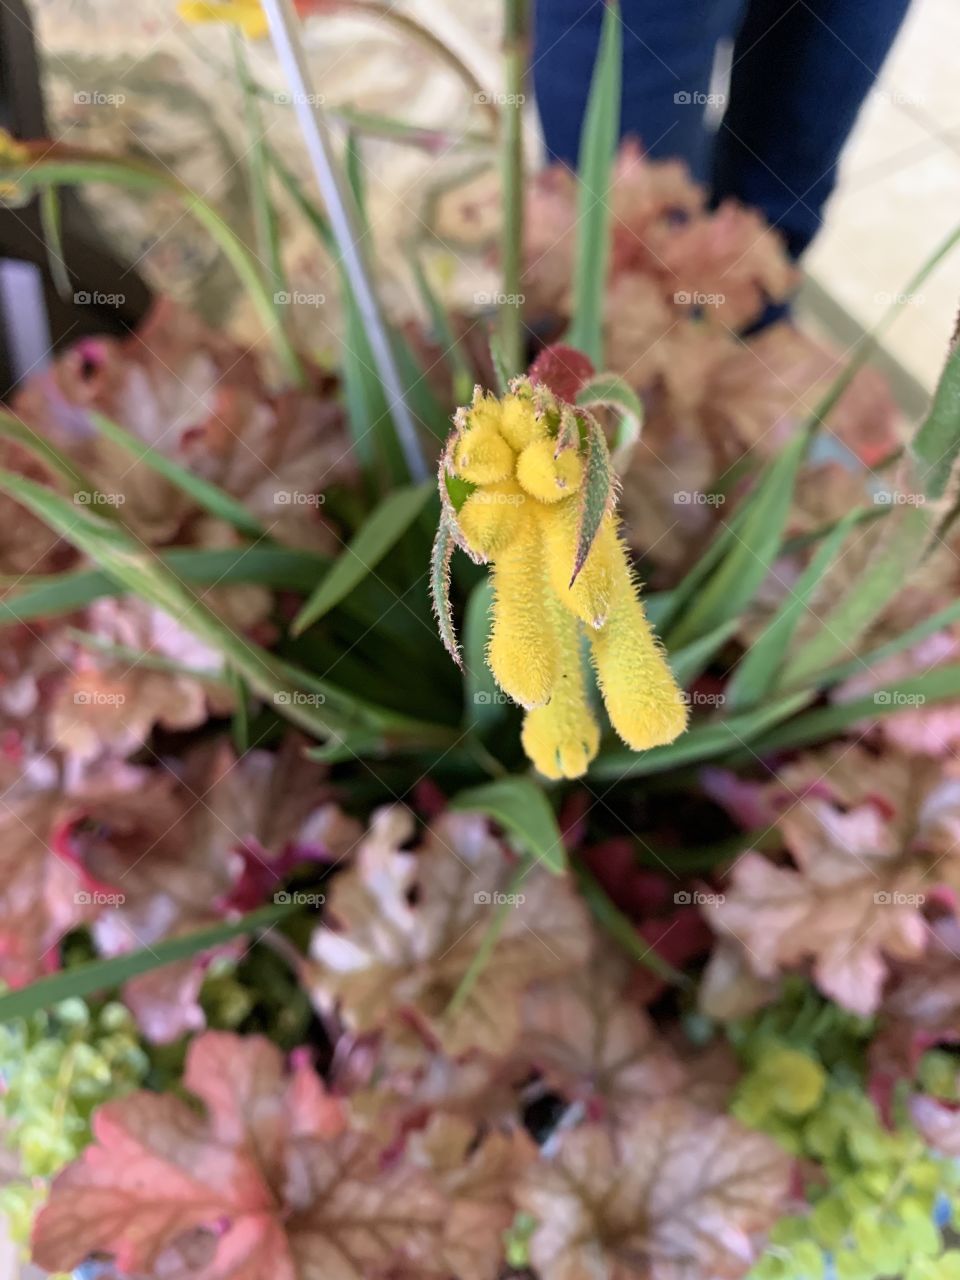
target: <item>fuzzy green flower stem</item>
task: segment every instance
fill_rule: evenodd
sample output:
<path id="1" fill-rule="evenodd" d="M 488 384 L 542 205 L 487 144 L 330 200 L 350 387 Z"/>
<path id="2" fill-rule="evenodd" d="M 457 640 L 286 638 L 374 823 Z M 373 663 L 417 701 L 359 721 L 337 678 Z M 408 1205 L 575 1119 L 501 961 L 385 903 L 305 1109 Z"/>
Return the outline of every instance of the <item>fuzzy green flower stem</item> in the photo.
<path id="1" fill-rule="evenodd" d="M 268 179 L 268 166 L 265 153 L 265 134 L 255 85 L 248 66 L 244 44 L 244 38 L 237 28 L 231 26 L 231 36 L 236 74 L 242 94 L 249 149 L 246 157 L 257 244 L 257 253 L 266 273 L 268 283 L 274 293 L 284 290 L 284 279 L 280 246 L 278 223 L 270 198 Z"/>
<path id="2" fill-rule="evenodd" d="M 528 42 L 527 37 L 528 0 L 505 0 L 503 41 L 505 98 L 501 113 L 501 167 L 504 212 L 501 249 L 504 297 L 500 309 L 500 342 L 502 354 L 510 374 L 515 375 L 524 372 L 523 315 L 519 300 L 521 284 L 524 212 L 523 94 L 527 61 Z"/>
<path id="3" fill-rule="evenodd" d="M 383 387 L 387 395 L 398 438 L 411 479 L 419 482 L 427 478 L 428 468 L 390 334 L 363 249 L 364 236 L 356 202 L 337 161 L 327 123 L 312 82 L 300 34 L 299 23 L 290 0 L 262 0 L 274 46 L 290 90 L 311 164 L 326 206 L 327 215 Z"/>

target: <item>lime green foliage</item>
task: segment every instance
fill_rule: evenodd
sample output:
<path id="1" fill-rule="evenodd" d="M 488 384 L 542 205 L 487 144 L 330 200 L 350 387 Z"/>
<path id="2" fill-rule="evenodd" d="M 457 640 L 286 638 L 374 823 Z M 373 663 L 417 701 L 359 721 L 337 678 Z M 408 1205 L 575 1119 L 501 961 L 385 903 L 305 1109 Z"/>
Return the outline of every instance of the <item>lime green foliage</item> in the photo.
<path id="1" fill-rule="evenodd" d="M 782 1005 L 735 1029 L 732 1036 L 748 1067 L 735 1096 L 731 1110 L 745 1124 L 768 1133 L 799 1159 L 809 1211 L 785 1217 L 772 1230 L 767 1251 L 750 1273 L 750 1280 L 865 1280 L 888 1276 L 920 1280 L 957 1276 L 958 1252 L 946 1249 L 937 1216 L 938 1206 L 960 1186 L 960 1172 L 953 1163 L 932 1153 L 897 1105 L 894 1127 L 887 1128 L 865 1090 L 865 1049 L 872 1031 L 869 1021 L 855 1018 L 813 996 L 806 988 L 792 987 Z M 946 1080 L 944 1055 L 930 1055 L 924 1085 Z"/>
<path id="2" fill-rule="evenodd" d="M 73 998 L 25 1019 L 0 1025 L 0 1124 L 5 1148 L 13 1152 L 22 1178 L 0 1187 L 0 1210 L 8 1219 L 15 1240 L 26 1242 L 33 1216 L 45 1196 L 45 1182 L 79 1154 L 90 1141 L 90 1117 L 102 1102 L 130 1091 L 143 1080 L 149 1063 L 139 1041 L 129 1010 L 117 1003 L 104 1004 L 96 1013 L 82 1000 Z"/>

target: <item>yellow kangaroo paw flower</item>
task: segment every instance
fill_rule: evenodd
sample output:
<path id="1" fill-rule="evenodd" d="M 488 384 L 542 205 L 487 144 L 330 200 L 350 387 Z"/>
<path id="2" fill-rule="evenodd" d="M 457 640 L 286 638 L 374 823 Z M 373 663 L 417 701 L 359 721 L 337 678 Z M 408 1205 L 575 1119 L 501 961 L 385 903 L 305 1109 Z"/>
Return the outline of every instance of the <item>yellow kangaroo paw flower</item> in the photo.
<path id="1" fill-rule="evenodd" d="M 531 400 L 528 396 L 510 395 L 503 402 L 501 419 L 499 425 L 500 432 L 512 447 L 519 453 L 529 445 L 547 434 L 546 424 L 537 415 Z"/>
<path id="2" fill-rule="evenodd" d="M 544 438 L 529 444 L 519 456 L 517 464 L 517 478 L 524 489 L 531 495 L 544 503 L 553 504 L 577 491 L 582 481 L 583 465 L 578 453 L 573 449 L 567 449 L 555 456 L 556 444 L 551 438 Z"/>
<path id="3" fill-rule="evenodd" d="M 625 563 L 609 616 L 602 629 L 591 634 L 594 662 L 604 702 L 613 727 L 627 745 L 637 751 L 672 742 L 686 727 L 687 709 L 662 649 L 647 621 L 629 570 Z"/>
<path id="4" fill-rule="evenodd" d="M 485 425 L 468 428 L 456 443 L 453 460 L 455 469 L 462 478 L 478 485 L 494 484 L 507 480 L 514 473 L 515 455 L 509 444 L 498 432 Z"/>
<path id="5" fill-rule="evenodd" d="M 627 569 L 623 549 L 617 536 L 614 518 L 611 514 L 604 519 L 585 562 L 571 588 L 570 582 L 575 560 L 579 514 L 576 497 L 557 507 L 541 511 L 546 561 L 551 587 L 562 604 L 591 628 L 596 629 L 605 623 L 618 582 Z"/>
<path id="6" fill-rule="evenodd" d="M 550 612 L 539 525 L 536 520 L 528 516 L 509 547 L 495 558 L 492 574 L 494 593 L 493 622 L 487 655 L 488 664 L 497 682 L 506 694 L 524 707 L 531 708 L 547 703 L 552 693 L 558 670 L 558 640 Z"/>
<path id="7" fill-rule="evenodd" d="M 461 532 L 472 552 L 486 560 L 494 559 L 508 547 L 529 519 L 525 507 L 530 506 L 530 500 L 515 481 L 509 480 L 497 484 L 481 487 L 468 497 L 457 517 Z"/>
<path id="8" fill-rule="evenodd" d="M 580 625 L 576 618 L 554 602 L 552 610 L 559 641 L 560 669 L 549 704 L 527 711 L 522 728 L 522 744 L 525 752 L 538 771 L 549 779 L 576 778 L 584 774 L 599 750 L 600 730 L 588 703 L 580 656 Z"/>

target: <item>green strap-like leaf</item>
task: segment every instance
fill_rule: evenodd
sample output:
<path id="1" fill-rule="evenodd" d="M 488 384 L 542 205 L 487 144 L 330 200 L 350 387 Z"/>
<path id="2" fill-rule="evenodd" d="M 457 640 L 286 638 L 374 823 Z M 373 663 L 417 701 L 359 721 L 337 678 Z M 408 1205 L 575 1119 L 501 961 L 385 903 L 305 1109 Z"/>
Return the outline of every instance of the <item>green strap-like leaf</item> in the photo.
<path id="1" fill-rule="evenodd" d="M 155 448 L 144 443 L 124 428 L 97 410 L 91 409 L 88 416 L 103 436 L 173 484 L 209 513 L 225 521 L 246 535 L 255 538 L 263 537 L 266 531 L 243 504 L 212 483 L 195 474 Z"/>
<path id="2" fill-rule="evenodd" d="M 668 647 L 672 649 L 687 644 L 728 619 L 739 615 L 752 598 L 770 571 L 779 551 L 800 463 L 808 445 L 807 435 L 800 433 L 786 446 L 746 501 L 747 507 L 736 524 L 725 555 L 714 571 L 694 595 L 689 605 L 669 634 Z"/>
<path id="3" fill-rule="evenodd" d="M 610 248 L 610 210 L 608 198 L 619 135 L 621 103 L 622 57 L 622 25 L 618 0 L 606 0 L 599 46 L 580 141 L 578 167 L 577 242 L 574 268 L 572 320 L 567 341 L 590 357 L 596 368 L 603 365 L 603 316 Z"/>
<path id="4" fill-rule="evenodd" d="M 909 451 L 915 462 L 918 482 L 926 497 L 935 501 L 940 499 L 945 493 L 960 450 L 960 343 L 955 343 L 938 384 L 929 414 L 914 436 Z"/>
<path id="5" fill-rule="evenodd" d="M 338 604 L 373 570 L 410 527 L 436 489 L 431 480 L 420 485 L 400 488 L 391 493 L 377 506 L 354 536 L 297 615 L 292 625 L 293 634 L 298 635 Z"/>
<path id="6" fill-rule="evenodd" d="M 821 580 L 835 560 L 851 528 L 860 522 L 861 513 L 856 509 L 839 522 L 818 548 L 776 615 L 747 651 L 726 687 L 727 705 L 732 712 L 757 705 L 773 686 L 803 612 Z"/>
<path id="7" fill-rule="evenodd" d="M 588 449 L 585 475 L 581 488 L 576 552 L 571 581 L 571 586 L 583 567 L 604 517 L 610 509 L 614 487 L 614 478 L 610 458 L 602 428 L 592 415 L 586 414 Z"/>
<path id="8" fill-rule="evenodd" d="M 138 976 L 169 964 L 184 960 L 242 936 L 253 934 L 270 928 L 297 908 L 288 904 L 278 904 L 255 911 L 234 922 L 220 924 L 189 934 L 161 941 L 145 949 L 114 957 L 94 960 L 56 973 L 21 989 L 0 995 L 0 1022 L 26 1017 L 70 998 L 83 998 L 113 989 Z"/>
<path id="9" fill-rule="evenodd" d="M 566 857 L 563 839 L 555 816 L 541 788 L 531 778 L 514 776 L 495 780 L 458 793 L 451 801 L 450 808 L 461 811 L 479 811 L 489 816 L 517 839 L 525 851 L 555 874 L 562 874 L 566 866 Z"/>
<path id="10" fill-rule="evenodd" d="M 684 688 L 698 676 L 722 647 L 739 628 L 739 619 L 730 619 L 702 637 L 681 649 L 669 654 L 669 664 L 679 685 Z"/>

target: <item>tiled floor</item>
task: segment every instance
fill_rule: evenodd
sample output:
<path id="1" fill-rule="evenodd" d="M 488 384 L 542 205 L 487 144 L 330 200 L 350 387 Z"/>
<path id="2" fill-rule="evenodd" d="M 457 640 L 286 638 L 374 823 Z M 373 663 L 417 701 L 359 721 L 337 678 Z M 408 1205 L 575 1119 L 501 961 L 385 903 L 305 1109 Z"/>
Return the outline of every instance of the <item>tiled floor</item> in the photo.
<path id="1" fill-rule="evenodd" d="M 960 7 L 955 0 L 915 0 L 876 88 L 866 104 L 843 161 L 839 186 L 829 207 L 826 226 L 808 256 L 806 266 L 813 279 L 861 326 L 868 329 L 880 316 L 891 295 L 899 294 L 922 262 L 960 222 L 960 96 L 957 92 L 957 51 L 960 46 Z M 939 373 L 960 303 L 960 245 L 906 304 L 883 345 L 913 378 L 932 388 Z"/>

